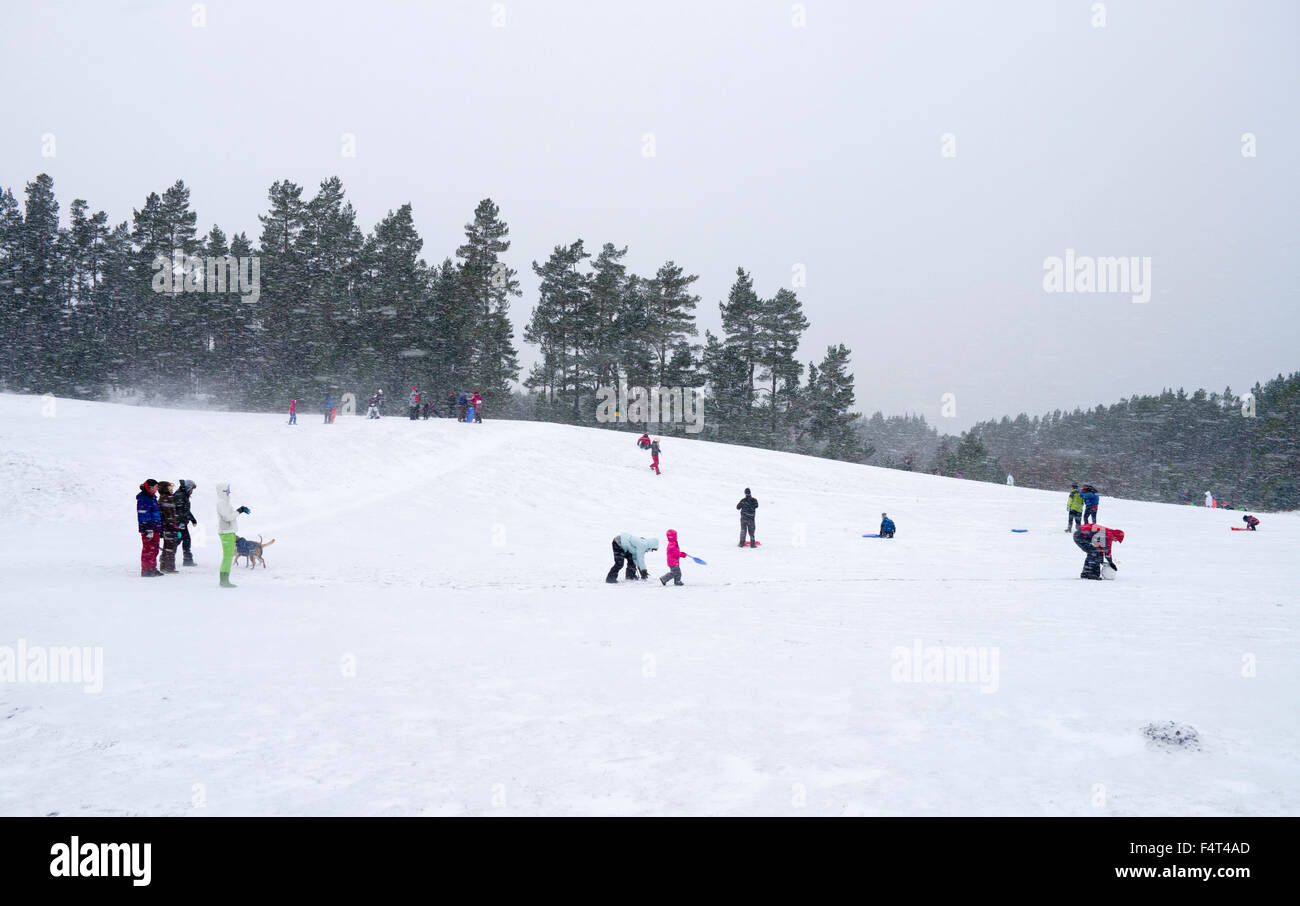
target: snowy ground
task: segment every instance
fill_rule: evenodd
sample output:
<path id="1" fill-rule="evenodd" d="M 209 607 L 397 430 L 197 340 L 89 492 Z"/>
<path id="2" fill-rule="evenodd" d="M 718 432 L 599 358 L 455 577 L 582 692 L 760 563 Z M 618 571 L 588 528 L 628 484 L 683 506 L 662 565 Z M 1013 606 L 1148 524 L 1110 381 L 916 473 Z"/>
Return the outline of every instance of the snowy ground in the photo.
<path id="1" fill-rule="evenodd" d="M 1064 531 L 1064 493 L 987 485 L 665 437 L 661 478 L 628 434 L 527 423 L 342 419 L 331 427 L 307 411 L 292 428 L 279 416 L 163 410 L 0 395 L 1 651 L 75 645 L 103 649 L 102 692 L 71 683 L 0 680 L 0 813 L 24 815 L 344 814 L 1289 815 L 1300 813 L 1300 660 L 1296 655 L 1300 515 L 1264 516 L 1260 533 L 1229 532 L 1241 513 L 1103 499 L 1100 521 L 1126 530 L 1117 582 L 1080 581 L 1081 554 Z M 200 568 L 156 580 L 139 579 L 133 496 L 142 478 L 195 479 Z M 625 530 L 662 537 L 668 527 L 709 566 L 684 565 L 686 587 L 604 582 L 613 534 Z M 214 486 L 231 480 L 244 536 L 276 537 L 265 571 L 236 570 L 237 591 L 218 589 Z M 970 647 L 985 657 L 983 677 L 905 682 L 901 651 Z M 735 504 L 747 484 L 759 499 L 759 550 L 738 550 Z M 1172 750 L 1150 744 L 1140 728 L 1164 720 L 1195 727 L 1201 747 Z M 867 540 L 884 509 L 899 523 L 895 541 Z M 665 572 L 663 550 L 651 556 L 652 574 Z"/>

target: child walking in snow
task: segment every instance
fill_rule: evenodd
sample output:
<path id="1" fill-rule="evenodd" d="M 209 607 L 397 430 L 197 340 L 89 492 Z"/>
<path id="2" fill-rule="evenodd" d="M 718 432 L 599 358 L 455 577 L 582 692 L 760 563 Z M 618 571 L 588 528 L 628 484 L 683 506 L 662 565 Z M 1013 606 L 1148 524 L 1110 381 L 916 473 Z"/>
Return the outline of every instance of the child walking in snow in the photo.
<path id="1" fill-rule="evenodd" d="M 689 555 L 681 551 L 678 544 L 678 536 L 676 530 L 669 529 L 666 533 L 667 541 L 666 559 L 670 571 L 660 578 L 661 585 L 665 586 L 670 578 L 674 580 L 674 585 L 683 586 L 680 564 L 681 560 Z"/>
<path id="2" fill-rule="evenodd" d="M 650 468 L 654 470 L 657 475 L 661 474 L 659 468 L 660 446 L 658 437 L 652 443 L 650 449 L 652 457 L 652 462 Z"/>

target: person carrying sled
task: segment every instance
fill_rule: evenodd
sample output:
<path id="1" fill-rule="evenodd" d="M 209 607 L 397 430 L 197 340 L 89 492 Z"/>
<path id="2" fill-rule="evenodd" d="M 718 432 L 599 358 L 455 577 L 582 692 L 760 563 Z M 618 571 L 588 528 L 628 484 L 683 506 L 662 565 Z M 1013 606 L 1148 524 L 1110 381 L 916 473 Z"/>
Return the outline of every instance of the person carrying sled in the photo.
<path id="1" fill-rule="evenodd" d="M 660 439 L 656 438 L 651 442 L 650 452 L 652 457 L 652 461 L 650 468 L 654 470 L 657 475 L 661 474 L 659 468 L 660 446 Z"/>
<path id="2" fill-rule="evenodd" d="M 649 450 L 652 443 L 651 439 L 648 435 L 648 433 L 644 433 L 637 439 L 637 447 L 643 450 Z"/>
<path id="3" fill-rule="evenodd" d="M 1084 523 L 1074 534 L 1073 538 L 1077 546 L 1085 552 L 1086 556 L 1080 578 L 1089 579 L 1114 579 L 1117 568 L 1111 556 L 1111 544 L 1124 542 L 1124 531 L 1110 528 L 1093 523 Z"/>
<path id="4" fill-rule="evenodd" d="M 228 579 L 236 550 L 236 540 L 238 532 L 238 514 L 249 514 L 250 510 L 246 505 L 235 509 L 230 501 L 231 489 L 228 481 L 217 486 L 217 500 L 218 532 L 222 548 L 222 559 L 219 573 L 220 577 L 220 588 L 236 588 Z"/>
<path id="5" fill-rule="evenodd" d="M 614 556 L 614 565 L 607 574 L 606 583 L 616 584 L 619 571 L 626 565 L 626 573 L 625 578 L 629 580 L 648 579 L 649 575 L 645 560 L 645 554 L 649 551 L 658 549 L 659 543 L 657 538 L 647 538 L 627 533 L 621 533 L 612 539 L 612 549 Z"/>
<path id="6" fill-rule="evenodd" d="M 895 523 L 888 517 L 887 513 L 881 513 L 881 522 L 879 534 L 882 539 L 887 538 L 893 538 L 895 534 L 896 528 Z"/>
<path id="7" fill-rule="evenodd" d="M 683 586 L 680 564 L 681 560 L 689 555 L 681 551 L 678 544 L 678 536 L 676 530 L 670 529 L 666 532 L 667 543 L 666 556 L 669 572 L 660 577 L 661 585 L 665 586 L 670 578 L 674 581 L 675 586 Z"/>
<path id="8" fill-rule="evenodd" d="M 1089 485 L 1084 485 L 1082 489 L 1082 495 L 1084 506 L 1084 510 L 1082 520 L 1085 523 L 1095 523 L 1099 502 L 1099 494 L 1093 486 Z"/>
<path id="9" fill-rule="evenodd" d="M 162 524 L 162 549 L 160 571 L 164 573 L 177 573 L 175 558 L 179 540 L 179 524 L 172 483 L 165 481 L 160 481 L 157 486 L 158 494 L 158 503 Z"/>
<path id="10" fill-rule="evenodd" d="M 191 496 L 196 487 L 195 481 L 183 479 L 178 481 L 178 485 L 173 495 L 175 501 L 179 540 L 183 555 L 183 566 L 196 566 L 192 553 L 192 543 L 189 529 L 189 525 L 198 523 L 191 510 Z"/>
<path id="11" fill-rule="evenodd" d="M 158 482 L 153 479 L 148 479 L 139 486 L 140 490 L 136 497 L 138 529 L 142 543 L 141 566 L 141 577 L 155 577 L 164 575 L 156 568 L 163 526 L 161 512 L 155 495 Z"/>
<path id="12" fill-rule="evenodd" d="M 1243 520 L 1247 525 L 1247 531 L 1256 531 L 1260 520 L 1252 515 L 1248 514 L 1243 516 Z"/>
<path id="13" fill-rule="evenodd" d="M 1068 522 L 1066 532 L 1070 532 L 1083 523 L 1082 514 L 1084 507 L 1084 500 L 1077 483 L 1073 483 L 1067 499 L 1067 510 Z"/>
<path id="14" fill-rule="evenodd" d="M 747 532 L 752 546 L 756 545 L 755 537 L 755 516 L 759 503 L 751 494 L 750 488 L 744 488 L 744 496 L 736 506 L 736 509 L 740 511 L 740 542 L 738 546 L 744 547 Z"/>

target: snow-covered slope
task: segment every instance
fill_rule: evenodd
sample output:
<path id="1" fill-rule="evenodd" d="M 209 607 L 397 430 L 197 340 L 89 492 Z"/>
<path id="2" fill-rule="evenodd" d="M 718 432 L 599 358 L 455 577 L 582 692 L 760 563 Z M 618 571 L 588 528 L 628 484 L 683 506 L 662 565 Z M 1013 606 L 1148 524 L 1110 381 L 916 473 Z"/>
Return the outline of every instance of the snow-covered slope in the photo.
<path id="1" fill-rule="evenodd" d="M 1240 513 L 1102 499 L 1101 522 L 1125 529 L 1118 582 L 1080 581 L 1081 554 L 1064 531 L 1064 496 L 666 437 L 660 478 L 628 434 L 532 423 L 342 419 L 330 427 L 306 411 L 292 428 L 279 416 L 152 409 L 0 395 L 0 540 L 0 651 L 74 645 L 103 649 L 102 692 L 69 683 L 0 680 L 0 814 L 160 814 L 1295 814 L 1300 811 L 1300 667 L 1296 641 L 1300 516 L 1264 516 L 1260 533 L 1230 532 Z M 198 568 L 153 581 L 139 578 L 133 495 L 144 477 L 197 480 Z M 662 536 L 669 527 L 706 566 L 684 564 L 685 588 L 604 580 L 616 532 Z M 225 479 L 250 509 L 240 534 L 276 539 L 262 571 L 235 570 L 236 591 L 218 589 L 214 486 Z M 983 655 L 984 676 L 925 682 L 928 649 L 950 647 Z M 759 499 L 757 550 L 738 550 L 736 503 L 748 485 Z M 1166 720 L 1196 728 L 1199 749 L 1156 747 L 1141 727 Z M 895 541 L 868 540 L 884 510 L 899 523 Z M 666 571 L 662 548 L 650 557 L 653 575 Z"/>

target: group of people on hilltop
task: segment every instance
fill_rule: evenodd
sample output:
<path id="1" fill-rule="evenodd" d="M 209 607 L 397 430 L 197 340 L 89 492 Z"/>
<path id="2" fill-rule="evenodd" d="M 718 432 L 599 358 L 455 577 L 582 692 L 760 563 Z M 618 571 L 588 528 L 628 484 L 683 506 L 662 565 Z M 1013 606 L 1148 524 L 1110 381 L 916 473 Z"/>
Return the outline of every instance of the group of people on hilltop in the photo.
<path id="1" fill-rule="evenodd" d="M 181 479 L 175 484 L 150 478 L 140 484 L 136 498 L 137 526 L 142 542 L 141 577 L 150 578 L 179 572 L 174 561 L 178 547 L 183 553 L 183 566 L 195 567 L 189 526 L 199 523 L 192 511 L 191 497 L 197 486 L 193 480 Z M 219 571 L 219 585 L 225 588 L 234 588 L 229 576 L 236 550 L 239 514 L 251 514 L 247 506 L 234 507 L 231 502 L 230 483 L 221 483 L 217 488 L 218 535 L 221 542 L 223 555 Z"/>
<path id="2" fill-rule="evenodd" d="M 1092 522 L 1096 520 L 1099 504 L 1099 492 L 1092 486 L 1086 483 L 1081 489 L 1078 483 L 1073 483 L 1067 499 L 1067 509 L 1068 523 L 1065 532 L 1070 532 L 1086 522 Z"/>
<path id="3" fill-rule="evenodd" d="M 459 422 L 482 423 L 483 398 L 477 389 L 471 397 L 467 391 L 462 390 L 458 395 L 455 391 L 449 391 L 447 398 L 446 417 L 456 417 Z M 444 417 L 432 399 L 422 399 L 417 385 L 412 385 L 408 399 L 408 417 L 412 420 Z M 381 387 L 370 397 L 367 404 L 367 419 L 381 419 L 386 400 Z M 337 408 L 333 395 L 328 393 L 323 403 L 324 423 L 329 424 L 336 420 Z M 297 399 L 291 399 L 289 406 L 289 425 L 297 424 Z"/>

